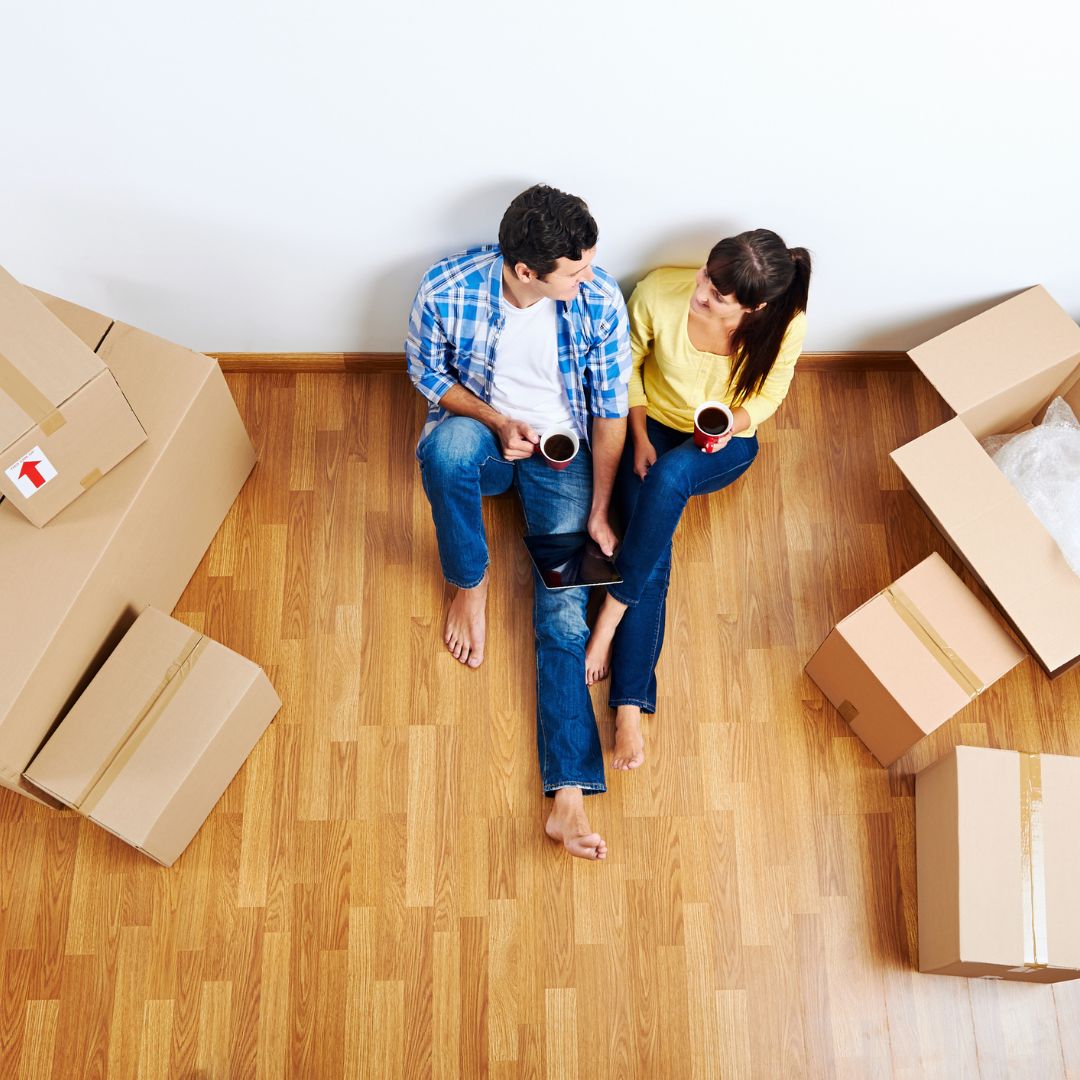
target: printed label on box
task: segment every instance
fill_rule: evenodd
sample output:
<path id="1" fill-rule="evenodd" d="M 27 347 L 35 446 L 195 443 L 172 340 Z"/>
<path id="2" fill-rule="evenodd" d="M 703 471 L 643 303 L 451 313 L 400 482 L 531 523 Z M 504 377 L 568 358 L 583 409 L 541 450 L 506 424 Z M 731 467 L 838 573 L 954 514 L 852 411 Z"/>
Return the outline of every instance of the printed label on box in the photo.
<path id="1" fill-rule="evenodd" d="M 31 451 L 21 457 L 11 465 L 5 469 L 5 473 L 24 497 L 30 498 L 47 483 L 57 476 L 57 471 L 39 447 L 35 446 Z"/>

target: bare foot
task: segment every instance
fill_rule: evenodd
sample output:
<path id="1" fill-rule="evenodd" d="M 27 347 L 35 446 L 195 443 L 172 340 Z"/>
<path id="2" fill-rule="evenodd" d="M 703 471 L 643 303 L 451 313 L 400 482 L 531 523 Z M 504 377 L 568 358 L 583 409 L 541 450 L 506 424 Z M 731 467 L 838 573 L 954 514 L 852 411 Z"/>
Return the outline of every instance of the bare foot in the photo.
<path id="1" fill-rule="evenodd" d="M 600 609 L 586 649 L 586 685 L 592 685 L 604 679 L 608 674 L 614 635 L 626 610 L 626 606 L 608 595 Z"/>
<path id="2" fill-rule="evenodd" d="M 635 769 L 644 764 L 644 741 L 641 729 L 641 711 L 639 707 L 630 705 L 618 706 L 616 713 L 616 734 L 614 751 L 612 761 L 612 768 L 624 771 Z"/>
<path id="3" fill-rule="evenodd" d="M 488 588 L 488 577 L 486 573 L 480 584 L 470 589 L 459 588 L 450 606 L 445 624 L 444 639 L 447 648 L 456 659 L 471 668 L 478 668 L 483 661 L 486 630 L 486 600 Z"/>
<path id="4" fill-rule="evenodd" d="M 583 796 L 580 788 L 562 788 L 555 792 L 553 808 L 545 825 L 545 832 L 553 840 L 560 842 L 575 857 L 591 860 L 603 860 L 607 853 L 607 844 L 600 835 L 592 831 L 585 813 Z"/>

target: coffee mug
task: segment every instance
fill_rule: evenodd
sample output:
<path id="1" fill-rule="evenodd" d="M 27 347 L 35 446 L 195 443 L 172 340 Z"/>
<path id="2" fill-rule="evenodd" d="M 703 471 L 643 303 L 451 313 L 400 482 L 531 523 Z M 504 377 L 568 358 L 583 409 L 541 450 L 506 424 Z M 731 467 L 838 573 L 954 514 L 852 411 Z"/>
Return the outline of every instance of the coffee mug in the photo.
<path id="1" fill-rule="evenodd" d="M 541 438 L 539 446 L 540 451 L 546 463 L 552 468 L 558 470 L 563 470 L 570 464 L 578 452 L 580 443 L 577 433 L 571 427 L 557 426 L 547 430 Z"/>
<path id="2" fill-rule="evenodd" d="M 716 401 L 707 401 L 698 406 L 694 415 L 694 440 L 696 445 L 708 454 L 716 450 L 721 439 L 725 437 L 732 427 L 734 420 L 732 411 L 723 403 Z"/>

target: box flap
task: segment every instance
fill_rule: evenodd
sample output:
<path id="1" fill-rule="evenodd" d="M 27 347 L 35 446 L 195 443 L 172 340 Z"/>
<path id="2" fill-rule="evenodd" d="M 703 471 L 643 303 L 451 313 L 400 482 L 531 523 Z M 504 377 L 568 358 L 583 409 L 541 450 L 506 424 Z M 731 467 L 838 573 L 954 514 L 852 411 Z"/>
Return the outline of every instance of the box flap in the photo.
<path id="1" fill-rule="evenodd" d="M 1080 656 L 1080 577 L 1071 571 L 1061 551 L 1020 496 L 959 419 L 953 419 L 897 450 L 891 455 L 933 519 L 994 600 L 1018 634 L 1048 672 L 1057 673 Z"/>
<path id="2" fill-rule="evenodd" d="M 96 351 L 113 323 L 111 317 L 35 289 L 29 288 L 30 293 L 48 310 L 59 319 L 82 341 L 91 349 Z"/>
<path id="3" fill-rule="evenodd" d="M 1080 364 L 1080 328 L 1041 286 L 1036 286 L 947 331 L 910 351 L 910 355 L 922 372 L 956 413 L 963 413 L 1037 373 L 1053 367 L 1070 358 Z"/>
<path id="4" fill-rule="evenodd" d="M 59 423 L 60 418 L 52 415 L 68 398 L 105 368 L 95 353 L 8 273 L 0 268 L 0 449 L 6 448 L 34 425 Z"/>

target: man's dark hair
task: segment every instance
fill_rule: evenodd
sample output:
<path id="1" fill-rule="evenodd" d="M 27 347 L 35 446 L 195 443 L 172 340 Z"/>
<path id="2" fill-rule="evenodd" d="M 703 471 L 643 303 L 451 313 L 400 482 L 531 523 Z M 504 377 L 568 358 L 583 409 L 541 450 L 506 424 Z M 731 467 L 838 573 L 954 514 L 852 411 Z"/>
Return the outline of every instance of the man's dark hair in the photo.
<path id="1" fill-rule="evenodd" d="M 543 184 L 537 184 L 518 195 L 504 213 L 499 230 L 499 242 L 505 262 L 512 270 L 520 261 L 543 279 L 552 271 L 560 258 L 580 260 L 583 252 L 596 246 L 598 232 L 597 225 L 583 200 Z"/>

